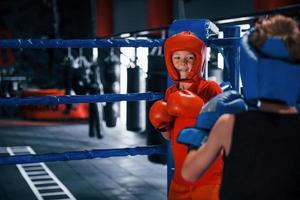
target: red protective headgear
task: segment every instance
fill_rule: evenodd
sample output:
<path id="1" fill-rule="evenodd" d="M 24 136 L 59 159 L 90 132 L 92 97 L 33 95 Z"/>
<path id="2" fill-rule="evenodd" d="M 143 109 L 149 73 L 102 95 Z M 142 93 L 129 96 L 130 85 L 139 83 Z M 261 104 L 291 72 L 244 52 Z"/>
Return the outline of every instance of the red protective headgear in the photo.
<path id="1" fill-rule="evenodd" d="M 176 82 L 181 81 L 185 81 L 192 82 L 201 78 L 201 74 L 203 67 L 205 56 L 206 46 L 204 42 L 200 39 L 193 33 L 188 31 L 184 31 L 177 34 L 173 35 L 166 39 L 165 43 L 164 44 L 164 49 L 165 61 L 168 73 L 171 79 Z M 181 80 L 179 75 L 174 66 L 172 62 L 172 55 L 175 51 L 179 51 L 180 50 L 185 50 L 190 52 L 194 54 L 195 56 L 195 60 L 192 68 L 188 75 L 187 79 Z"/>

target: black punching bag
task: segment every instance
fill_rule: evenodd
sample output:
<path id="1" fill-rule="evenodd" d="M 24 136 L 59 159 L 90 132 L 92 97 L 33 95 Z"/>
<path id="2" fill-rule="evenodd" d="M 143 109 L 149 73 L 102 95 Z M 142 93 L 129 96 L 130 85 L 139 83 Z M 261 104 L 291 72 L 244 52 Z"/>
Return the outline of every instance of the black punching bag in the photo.
<path id="1" fill-rule="evenodd" d="M 164 57 L 162 56 L 148 56 L 148 75 L 146 84 L 147 84 L 146 91 L 166 93 L 165 92 L 165 91 L 167 87 L 167 73 L 164 61 Z M 155 145 L 164 144 L 166 141 L 157 130 L 154 129 L 149 120 L 149 111 L 154 101 L 147 101 L 146 104 L 146 117 L 147 115 L 146 121 L 147 143 L 149 145 Z M 151 162 L 165 164 L 166 162 L 166 156 L 164 155 L 149 155 L 148 157 Z"/>
<path id="2" fill-rule="evenodd" d="M 104 93 L 107 94 L 114 93 L 112 94 L 120 93 L 120 65 L 118 59 L 114 59 L 111 57 L 107 59 L 103 62 L 104 67 L 103 76 L 104 80 L 103 84 L 104 88 Z M 108 127 L 115 127 L 116 125 L 117 119 L 119 116 L 119 103 L 117 102 L 107 102 L 104 108 L 104 116 L 107 128 Z M 112 55 L 115 56 L 117 55 Z"/>
<path id="3" fill-rule="evenodd" d="M 145 113 L 143 113 L 142 106 L 143 105 L 141 101 L 128 101 L 127 104 L 127 122 L 126 124 L 127 130 L 132 131 L 142 131 L 143 129 L 143 121 Z M 128 68 L 127 71 L 127 93 L 140 93 L 141 91 L 141 80 L 143 73 L 142 69 L 138 66 L 133 67 L 135 68 Z"/>

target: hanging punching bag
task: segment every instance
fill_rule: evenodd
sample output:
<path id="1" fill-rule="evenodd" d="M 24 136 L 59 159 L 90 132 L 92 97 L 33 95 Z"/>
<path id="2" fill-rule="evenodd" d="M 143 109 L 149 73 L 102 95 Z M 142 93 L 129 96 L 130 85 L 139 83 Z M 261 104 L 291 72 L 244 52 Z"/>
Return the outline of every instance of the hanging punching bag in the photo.
<path id="1" fill-rule="evenodd" d="M 103 128 L 101 124 L 101 123 L 103 115 L 102 105 L 98 103 L 90 103 L 89 106 L 89 114 L 90 112 L 89 121 L 89 136 L 92 137 L 96 136 L 99 139 L 103 138 L 102 133 Z M 88 91 L 90 95 L 96 95 L 103 94 L 103 88 L 100 77 L 100 72 L 98 63 L 95 62 L 91 64 L 89 73 L 89 77 L 90 81 L 89 82 Z"/>
<path id="2" fill-rule="evenodd" d="M 143 129 L 143 121 L 145 118 L 145 109 L 142 109 L 142 105 L 143 105 L 141 101 L 131 101 L 127 102 L 127 120 L 126 127 L 127 125 L 127 130 L 132 131 L 142 131 Z M 143 70 L 138 66 L 133 67 L 135 68 L 128 68 L 127 71 L 127 93 L 140 93 L 141 91 L 141 82 Z"/>
<path id="3" fill-rule="evenodd" d="M 104 64 L 103 76 L 104 80 L 103 82 L 104 92 L 105 94 L 110 93 L 119 93 L 120 91 L 120 65 L 118 60 L 111 57 L 109 59 L 105 59 Z M 118 102 L 107 102 L 104 108 L 104 116 L 107 128 L 108 127 L 115 127 L 116 125 L 117 119 L 119 116 L 119 107 L 120 107 Z M 112 55 L 115 56 L 117 55 Z"/>
<path id="4" fill-rule="evenodd" d="M 72 86 L 73 80 L 73 69 L 72 71 L 74 59 L 70 54 L 69 56 L 65 57 L 61 65 L 63 72 L 63 79 L 64 83 L 65 95 L 71 95 L 71 92 L 73 85 Z M 65 114 L 69 114 L 70 113 L 72 108 L 72 104 L 66 104 L 66 106 L 64 112 Z"/>
<path id="5" fill-rule="evenodd" d="M 163 56 L 158 56 L 154 55 L 156 56 L 148 56 L 148 75 L 146 83 L 147 85 L 147 91 L 156 92 L 160 92 L 164 93 L 167 87 L 167 74 Z M 164 144 L 166 141 L 157 130 L 155 130 L 151 123 L 150 123 L 148 115 L 150 109 L 154 101 L 147 101 L 146 104 L 146 117 L 147 115 L 146 121 L 147 143 L 149 145 L 155 145 Z M 165 164 L 166 162 L 166 156 L 164 155 L 150 155 L 148 157 L 151 162 Z"/>

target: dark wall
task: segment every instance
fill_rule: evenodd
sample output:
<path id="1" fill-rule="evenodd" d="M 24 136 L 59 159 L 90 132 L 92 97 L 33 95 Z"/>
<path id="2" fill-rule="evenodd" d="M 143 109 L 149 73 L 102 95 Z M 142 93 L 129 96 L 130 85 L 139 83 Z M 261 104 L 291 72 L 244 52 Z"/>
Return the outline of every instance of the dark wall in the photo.
<path id="1" fill-rule="evenodd" d="M 60 10 L 59 15 L 60 13 L 60 31 L 62 35 L 63 38 L 94 38 L 95 36 L 95 30 L 94 17 L 95 19 L 94 13 L 95 15 L 94 8 L 94 0 L 84 0 L 86 1 L 78 0 L 57 0 L 59 9 Z"/>
<path id="2" fill-rule="evenodd" d="M 18 1 L 2 0 L 0 4 L 0 10 L 1 14 L 0 19 L 0 27 L 2 30 L 5 29 L 13 32 L 14 37 L 23 38 L 32 37 L 30 38 L 44 36 L 52 34 L 51 19 L 51 5 L 47 2 L 42 1 L 38 0 L 26 1 L 24 0 Z"/>
<path id="3" fill-rule="evenodd" d="M 235 16 L 248 14 L 254 12 L 253 0 L 228 0 L 224 1 L 220 0 L 173 0 L 173 18 L 176 19 L 180 18 L 179 13 L 181 8 L 179 7 L 182 5 L 180 1 L 184 2 L 184 9 L 186 18 L 205 18 L 212 19 L 229 18 Z M 117 33 L 129 32 L 142 29 L 147 29 L 146 21 L 147 15 L 147 0 L 113 0 L 114 31 L 115 35 Z"/>
<path id="4" fill-rule="evenodd" d="M 137 30 L 146 29 L 146 24 L 147 4 L 146 0 L 113 0 L 113 6 L 114 28 L 114 33 L 120 33 L 133 31 Z"/>
<path id="5" fill-rule="evenodd" d="M 254 9 L 253 0 L 197 0 L 184 0 L 186 18 L 205 18 L 213 20 L 213 19 L 228 18 L 235 16 L 248 14 L 254 12 Z M 174 2 L 174 18 L 178 18 L 178 12 L 179 14 L 178 8 L 179 10 L 178 5 L 180 5 L 179 1 L 183 1 L 181 0 L 173 0 Z"/>
<path id="6" fill-rule="evenodd" d="M 0 0 L 0 31 L 5 30 L 11 32 L 13 38 L 46 38 L 50 39 L 59 38 L 69 39 L 78 38 L 95 38 L 95 33 L 94 15 L 93 6 L 94 0 L 88 0 L 84 1 L 78 0 L 20 0 L 16 1 L 6 0 Z M 60 64 L 67 53 L 67 49 L 13 49 L 16 62 L 11 67 L 15 69 L 15 75 L 25 75 L 28 79 L 28 87 L 41 87 L 39 88 L 63 87 Z M 84 53 L 89 59 L 91 56 L 91 49 L 84 49 Z M 72 53 L 74 57 L 78 56 L 79 50 L 73 48 Z"/>
<path id="7" fill-rule="evenodd" d="M 90 38 L 94 37 L 94 28 L 95 0 L 56 0 L 58 14 L 53 13 L 53 0 L 21 0 L 17 1 L 5 0 L 0 0 L 0 29 L 6 28 L 13 31 L 15 37 L 27 38 L 28 37 L 49 37 L 76 38 Z M 223 18 L 250 13 L 254 11 L 253 4 L 253 0 L 244 0 L 241 4 L 241 0 L 228 0 L 224 1 L 216 0 L 173 0 L 174 19 L 178 18 L 179 10 L 179 1 L 184 1 L 184 7 L 186 18 L 208 18 L 210 19 Z M 133 31 L 146 28 L 147 8 L 147 0 L 113 0 L 114 33 Z"/>
<path id="8" fill-rule="evenodd" d="M 58 31 L 59 36 L 71 38 L 78 37 L 94 37 L 93 32 L 92 21 L 94 12 L 92 10 L 92 4 L 93 0 L 88 0 L 84 1 L 78 0 L 58 0 L 54 1 L 50 0 L 21 0 L 17 1 L 5 0 L 0 0 L 0 10 L 1 14 L 0 19 L 0 29 L 8 29 L 13 31 L 15 37 L 24 38 L 57 37 L 56 32 Z"/>

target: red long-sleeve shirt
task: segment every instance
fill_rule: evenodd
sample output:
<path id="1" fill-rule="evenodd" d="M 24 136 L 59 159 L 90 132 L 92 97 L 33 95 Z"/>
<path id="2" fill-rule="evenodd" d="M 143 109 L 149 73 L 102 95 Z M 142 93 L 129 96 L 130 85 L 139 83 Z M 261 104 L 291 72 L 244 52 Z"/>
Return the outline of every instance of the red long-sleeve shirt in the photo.
<path id="1" fill-rule="evenodd" d="M 190 118 L 176 117 L 173 126 L 171 130 L 171 135 L 170 137 L 173 154 L 174 157 L 175 169 L 173 180 L 174 181 L 179 184 L 190 185 L 213 185 L 221 183 L 221 179 L 223 166 L 222 158 L 220 154 L 217 159 L 200 179 L 194 183 L 191 183 L 184 180 L 181 175 L 181 171 L 183 163 L 188 153 L 188 149 L 186 145 L 181 144 L 177 143 L 176 139 L 177 139 L 179 132 L 183 129 L 189 127 L 194 127 L 196 122 L 196 118 Z M 205 103 L 215 96 L 221 93 L 222 91 L 218 84 L 212 81 L 207 81 L 203 79 L 193 83 L 188 90 L 199 96 Z M 169 95 L 179 90 L 176 84 L 166 89 L 165 100 L 168 101 Z"/>

